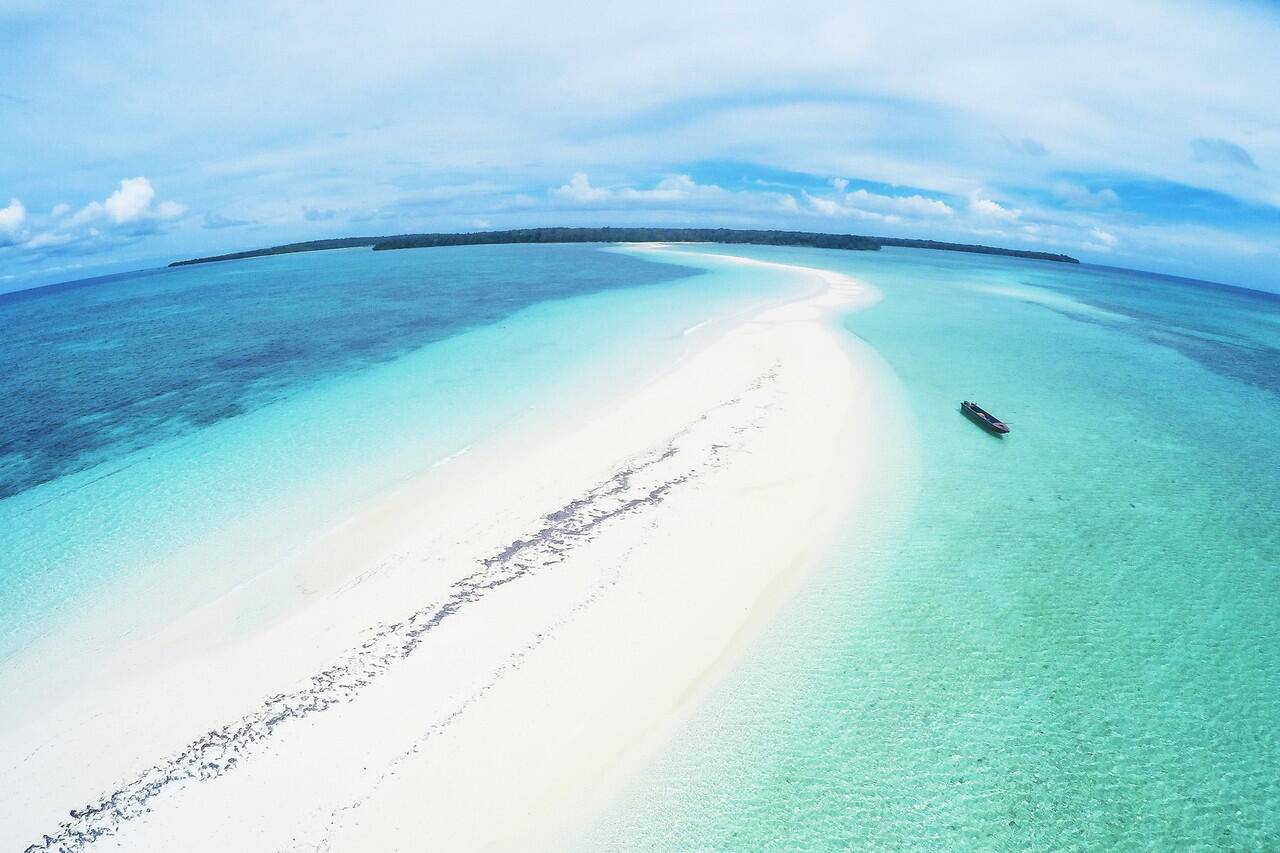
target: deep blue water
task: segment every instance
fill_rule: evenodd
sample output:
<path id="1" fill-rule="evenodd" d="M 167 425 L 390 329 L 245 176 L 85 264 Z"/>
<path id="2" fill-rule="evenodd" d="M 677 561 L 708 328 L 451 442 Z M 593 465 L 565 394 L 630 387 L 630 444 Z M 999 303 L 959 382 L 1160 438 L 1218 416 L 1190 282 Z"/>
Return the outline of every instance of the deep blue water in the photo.
<path id="1" fill-rule="evenodd" d="M 114 276 L 77 286 L 58 286 L 0 296 L 0 484 L 0 499 L 111 458 L 258 408 L 299 384 L 389 359 L 472 327 L 491 324 L 529 304 L 676 279 L 695 271 L 577 246 L 525 246 L 515 245 L 372 254 L 366 249 L 264 258 Z"/>

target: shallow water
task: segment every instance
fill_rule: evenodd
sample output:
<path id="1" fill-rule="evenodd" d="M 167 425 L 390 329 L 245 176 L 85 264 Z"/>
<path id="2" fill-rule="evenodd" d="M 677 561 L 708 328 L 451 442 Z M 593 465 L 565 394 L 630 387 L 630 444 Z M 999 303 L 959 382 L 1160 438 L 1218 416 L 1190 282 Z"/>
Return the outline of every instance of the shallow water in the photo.
<path id="1" fill-rule="evenodd" d="M 847 319 L 848 329 L 876 349 L 901 382 L 910 414 L 884 425 L 919 437 L 903 457 L 881 459 L 884 485 L 839 549 L 703 707 L 675 744 L 588 840 L 591 850 L 1264 850 L 1280 848 L 1280 358 L 1280 300 L 1230 289 L 1106 269 L 912 250 L 857 253 L 734 246 L 728 253 L 841 270 L 877 285 L 884 301 Z M 750 266 L 703 275 L 585 246 L 504 246 L 375 253 L 353 250 L 166 270 L 0 299 L 0 357 L 8 406 L 1 421 L 0 658 L 110 602 L 161 591 L 171 608 L 265 567 L 352 507 L 560 399 L 603 396 L 679 352 L 683 332 L 727 310 L 780 292 L 776 272 Z M 957 411 L 960 398 L 975 399 L 1014 426 L 1006 441 L 985 435 Z"/>
<path id="2" fill-rule="evenodd" d="M 884 301 L 847 319 L 847 327 L 885 357 L 906 388 L 919 434 L 919 480 L 851 523 L 849 540 L 772 628 L 652 771 L 590 837 L 589 848 L 616 850 L 1280 850 L 1280 327 L 1280 299 L 1213 286 L 1106 269 L 906 250 L 868 254 L 734 247 L 733 253 L 842 270 L 878 286 Z M 962 398 L 974 399 L 1014 426 L 1007 440 L 988 436 L 958 413 Z"/>
<path id="3" fill-rule="evenodd" d="M 0 661 L 41 636 L 57 638 L 62 628 L 124 601 L 161 602 L 158 613 L 131 613 L 129 623 L 168 616 L 278 562 L 307 538 L 346 516 L 358 502 L 384 491 L 560 399 L 600 398 L 628 386 L 683 347 L 682 331 L 742 303 L 779 293 L 778 281 L 750 269 L 709 274 L 590 246 L 487 246 L 376 253 L 362 250 L 302 254 L 154 271 L 0 298 L 0 392 L 9 401 L 0 418 L 0 581 Z"/>

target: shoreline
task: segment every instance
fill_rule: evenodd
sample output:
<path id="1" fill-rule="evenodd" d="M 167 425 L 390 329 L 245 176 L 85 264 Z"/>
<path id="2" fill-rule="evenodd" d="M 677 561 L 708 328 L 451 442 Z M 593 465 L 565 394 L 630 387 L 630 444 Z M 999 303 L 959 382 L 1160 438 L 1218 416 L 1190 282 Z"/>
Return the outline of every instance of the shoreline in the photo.
<path id="1" fill-rule="evenodd" d="M 34 849 L 82 849 L 89 834 L 109 832 L 128 847 L 201 849 L 195 830 L 208 830 L 208 849 L 395 849 L 398 839 L 468 849 L 520 838 L 525 849 L 563 839 L 584 829 L 675 729 L 814 562 L 858 498 L 851 486 L 873 448 L 860 406 L 874 406 L 875 382 L 831 320 L 874 299 L 874 290 L 835 273 L 720 255 L 697 255 L 705 263 L 765 264 L 811 280 L 810 294 L 689 332 L 704 338 L 665 373 L 609 407 L 517 441 L 474 447 L 399 488 L 314 543 L 291 570 L 255 586 L 293 603 L 248 632 L 237 633 L 236 595 L 214 603 L 165 630 L 154 642 L 192 653 L 93 696 L 78 726 L 60 726 L 58 714 L 18 733 L 17 743 L 37 743 L 44 772 L 22 780 L 22 824 L 5 843 L 27 844 L 46 833 L 56 841 Z M 56 836 L 57 822 L 95 786 L 117 794 L 106 809 L 76 812 Z M 478 826 L 472 818 L 482 806 L 491 815 Z M 626 251 L 683 254 L 651 246 Z"/>

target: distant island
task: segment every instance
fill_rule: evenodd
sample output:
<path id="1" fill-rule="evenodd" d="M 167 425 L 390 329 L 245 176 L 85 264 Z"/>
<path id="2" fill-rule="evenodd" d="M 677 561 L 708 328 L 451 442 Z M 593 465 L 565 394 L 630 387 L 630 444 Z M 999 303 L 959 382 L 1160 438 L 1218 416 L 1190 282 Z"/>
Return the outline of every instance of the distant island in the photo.
<path id="1" fill-rule="evenodd" d="M 464 233 L 431 233 L 315 240 L 173 262 L 170 267 L 275 255 L 369 246 L 375 251 L 449 246 L 530 243 L 698 242 L 787 246 L 874 251 L 886 246 L 942 250 L 1016 257 L 1068 263 L 1079 263 L 1078 259 L 1062 254 L 928 240 L 791 231 L 706 228 L 609 227 L 591 228 L 549 227 Z"/>

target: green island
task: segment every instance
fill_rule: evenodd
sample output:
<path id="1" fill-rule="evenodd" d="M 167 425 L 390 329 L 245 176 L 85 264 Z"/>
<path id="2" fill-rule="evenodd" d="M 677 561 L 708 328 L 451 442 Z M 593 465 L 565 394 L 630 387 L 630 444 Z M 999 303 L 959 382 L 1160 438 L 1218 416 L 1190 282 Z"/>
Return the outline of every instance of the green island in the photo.
<path id="1" fill-rule="evenodd" d="M 876 251 L 885 246 L 942 250 L 1008 256 L 1067 263 L 1080 263 L 1077 259 L 1063 254 L 918 239 L 892 238 L 796 231 L 707 228 L 616 227 L 548 227 L 493 231 L 454 233 L 429 233 L 315 240 L 173 262 L 170 267 L 275 255 L 369 246 L 375 251 L 452 246 L 524 243 L 698 242 L 792 246 L 835 249 Z"/>

